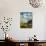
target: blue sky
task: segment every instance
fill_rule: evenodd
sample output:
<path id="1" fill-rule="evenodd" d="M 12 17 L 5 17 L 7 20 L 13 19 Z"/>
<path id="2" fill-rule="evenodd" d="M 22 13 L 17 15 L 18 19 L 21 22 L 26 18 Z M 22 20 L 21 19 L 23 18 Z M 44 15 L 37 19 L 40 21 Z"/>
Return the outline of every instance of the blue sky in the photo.
<path id="1" fill-rule="evenodd" d="M 32 20 L 32 12 L 20 12 L 21 20 L 21 21 L 26 22 L 30 20 Z"/>

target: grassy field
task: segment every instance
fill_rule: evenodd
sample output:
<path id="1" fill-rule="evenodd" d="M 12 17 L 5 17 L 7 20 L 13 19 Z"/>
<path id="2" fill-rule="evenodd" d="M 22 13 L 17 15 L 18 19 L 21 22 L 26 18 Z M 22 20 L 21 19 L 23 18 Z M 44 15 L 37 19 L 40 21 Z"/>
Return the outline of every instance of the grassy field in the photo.
<path id="1" fill-rule="evenodd" d="M 31 24 L 25 23 L 20 23 L 20 28 L 32 28 L 32 22 Z"/>

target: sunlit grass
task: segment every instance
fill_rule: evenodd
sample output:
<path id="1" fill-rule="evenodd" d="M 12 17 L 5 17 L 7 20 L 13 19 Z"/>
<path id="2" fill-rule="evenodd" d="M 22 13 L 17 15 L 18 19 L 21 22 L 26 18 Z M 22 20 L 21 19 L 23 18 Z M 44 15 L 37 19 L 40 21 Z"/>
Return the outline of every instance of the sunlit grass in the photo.
<path id="1" fill-rule="evenodd" d="M 32 24 L 22 23 L 20 23 L 20 28 L 32 28 Z"/>

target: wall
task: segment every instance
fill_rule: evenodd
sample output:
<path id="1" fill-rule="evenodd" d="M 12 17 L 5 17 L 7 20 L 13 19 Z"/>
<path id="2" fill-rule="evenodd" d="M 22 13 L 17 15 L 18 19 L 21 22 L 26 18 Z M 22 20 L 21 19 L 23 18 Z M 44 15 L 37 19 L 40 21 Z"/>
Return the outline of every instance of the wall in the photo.
<path id="1" fill-rule="evenodd" d="M 6 17 L 12 17 L 13 19 L 12 25 L 10 31 L 7 32 L 10 34 L 10 37 L 13 37 L 15 39 L 16 38 L 16 40 L 28 40 L 29 39 L 29 37 L 32 37 L 35 34 L 37 35 L 37 39 L 39 39 L 39 40 L 44 40 L 45 39 L 45 35 L 46 33 L 45 33 L 45 30 L 46 30 L 45 26 L 46 27 L 45 25 L 45 21 L 46 21 L 45 19 L 45 15 L 46 15 L 45 11 L 46 12 L 46 8 L 43 7 L 37 8 L 36 9 L 31 7 L 28 0 L 0 0 L 0 18 L 6 16 Z M 20 23 L 20 14 L 19 14 L 21 11 L 29 11 L 33 13 L 33 28 L 32 29 L 20 29 L 19 25 L 20 26 L 19 22 Z M 4 38 L 2 36 L 0 36 L 0 39 Z M 2 35 L 1 33 L 2 33 L 2 31 L 0 33 Z M 45 33 L 45 34 L 44 34 Z"/>

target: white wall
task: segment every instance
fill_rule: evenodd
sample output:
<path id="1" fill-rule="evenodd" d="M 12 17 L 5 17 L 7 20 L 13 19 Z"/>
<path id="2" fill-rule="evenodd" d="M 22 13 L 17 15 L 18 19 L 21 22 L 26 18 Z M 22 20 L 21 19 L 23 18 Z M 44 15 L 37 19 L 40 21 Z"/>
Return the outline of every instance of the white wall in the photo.
<path id="1" fill-rule="evenodd" d="M 46 33 L 45 32 L 46 29 L 45 26 L 46 28 L 45 23 L 46 25 L 45 20 L 46 22 L 45 17 L 46 13 L 44 12 L 46 12 L 46 8 L 40 7 L 41 8 L 36 8 L 36 9 L 31 7 L 28 0 L 0 0 L 0 17 L 6 16 L 7 17 L 13 17 L 12 27 L 11 27 L 10 31 L 7 32 L 11 35 L 13 35 L 10 37 L 14 37 L 14 40 L 16 38 L 18 40 L 26 40 L 30 38 L 28 37 L 32 37 L 35 33 L 37 35 L 37 39 L 42 40 L 46 39 L 45 38 Z M 33 28 L 31 29 L 20 29 L 20 12 L 23 11 L 29 11 L 33 13 Z M 2 36 L 0 36 L 1 38 L 0 39 L 2 39 Z M 1 30 L 0 34 L 2 32 Z M 44 33 L 45 33 L 45 34 L 44 35 Z"/>

